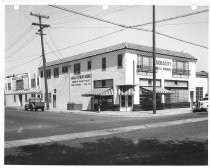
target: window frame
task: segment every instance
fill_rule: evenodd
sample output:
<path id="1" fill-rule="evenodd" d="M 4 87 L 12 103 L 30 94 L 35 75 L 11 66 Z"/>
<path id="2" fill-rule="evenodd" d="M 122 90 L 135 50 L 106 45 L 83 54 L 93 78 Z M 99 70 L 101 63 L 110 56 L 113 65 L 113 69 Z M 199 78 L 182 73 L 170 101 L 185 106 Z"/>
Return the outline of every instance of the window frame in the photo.
<path id="1" fill-rule="evenodd" d="M 57 67 L 53 69 L 53 74 L 54 78 L 59 78 L 59 67 Z"/>
<path id="2" fill-rule="evenodd" d="M 62 74 L 67 73 L 68 73 L 68 65 L 64 66 L 62 68 Z M 65 71 L 65 69 L 66 69 L 66 70 Z"/>
<path id="3" fill-rule="evenodd" d="M 47 79 L 51 79 L 51 69 L 47 69 L 46 72 L 46 77 Z"/>
<path id="4" fill-rule="evenodd" d="M 80 63 L 75 63 L 74 66 L 74 73 L 75 75 L 79 75 L 81 72 L 81 67 Z"/>
<path id="5" fill-rule="evenodd" d="M 87 62 L 87 69 L 88 71 L 92 70 L 92 61 L 90 60 L 88 61 Z"/>
<path id="6" fill-rule="evenodd" d="M 106 69 L 106 57 L 103 57 L 102 60 L 102 70 L 105 71 Z"/>
<path id="7" fill-rule="evenodd" d="M 117 62 L 118 65 L 118 68 L 122 68 L 123 66 L 123 54 L 118 54 L 117 59 L 118 64 Z"/>

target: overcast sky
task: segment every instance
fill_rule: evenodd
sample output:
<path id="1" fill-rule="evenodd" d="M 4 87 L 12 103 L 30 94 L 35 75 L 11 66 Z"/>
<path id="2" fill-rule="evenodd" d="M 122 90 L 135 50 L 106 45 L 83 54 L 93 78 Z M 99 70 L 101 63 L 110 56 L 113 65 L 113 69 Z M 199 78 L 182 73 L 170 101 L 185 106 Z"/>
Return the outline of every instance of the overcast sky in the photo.
<path id="1" fill-rule="evenodd" d="M 79 43 L 122 29 L 119 27 L 67 12 L 48 6 L 29 6 L 24 5 L 19 7 L 19 10 L 15 10 L 13 6 L 6 6 L 5 12 L 5 46 L 6 50 L 5 57 L 5 71 L 6 75 L 28 72 L 36 72 L 41 62 L 41 47 L 40 36 L 35 34 L 38 28 L 37 26 L 31 26 L 32 22 L 38 22 L 38 18 L 31 16 L 30 12 L 43 14 L 49 16 L 49 19 L 42 19 L 43 23 L 49 24 L 50 28 L 44 28 L 45 50 L 46 53 L 67 47 L 70 48 L 46 55 L 47 62 L 85 52 L 106 47 L 124 42 L 128 42 L 152 47 L 152 33 L 138 30 L 133 30 L 129 29 L 95 40 L 78 45 Z M 174 20 L 156 24 L 156 30 L 162 33 L 204 46 L 208 46 L 208 16 L 208 12 L 203 13 Z M 63 6 L 64 7 L 75 10 L 119 23 L 129 25 L 134 25 L 152 21 L 152 6 L 133 5 L 125 6 L 108 6 L 108 9 L 103 9 L 102 6 L 74 6 Z M 169 50 L 186 52 L 197 58 L 197 71 L 208 71 L 208 49 L 203 48 L 164 37 L 156 35 L 156 47 Z M 156 6 L 156 20 L 176 16 L 201 10 L 208 9 L 208 6 L 198 6 L 196 10 L 192 10 L 191 6 Z M 143 28 L 152 29 L 152 25 L 141 27 Z"/>

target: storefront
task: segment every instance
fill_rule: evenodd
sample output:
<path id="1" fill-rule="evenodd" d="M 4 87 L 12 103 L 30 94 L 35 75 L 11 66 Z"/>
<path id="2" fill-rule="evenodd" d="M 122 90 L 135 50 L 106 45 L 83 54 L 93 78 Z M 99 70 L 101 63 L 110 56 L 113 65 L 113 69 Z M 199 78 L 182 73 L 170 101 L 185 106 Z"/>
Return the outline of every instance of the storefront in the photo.
<path id="1" fill-rule="evenodd" d="M 47 63 L 48 79 L 48 86 L 49 94 L 53 94 L 56 89 L 56 108 L 65 109 L 68 103 L 72 103 L 79 106 L 83 110 L 106 110 L 129 111 L 136 110 L 140 111 L 148 108 L 152 108 L 152 96 L 153 92 L 152 88 L 153 84 L 152 79 L 152 48 L 129 43 L 123 43 L 116 45 L 66 58 L 61 61 L 59 60 Z M 189 107 L 191 102 L 194 102 L 196 98 L 196 85 L 194 81 L 196 80 L 196 63 L 197 59 L 189 54 L 181 52 L 169 51 L 170 50 L 157 49 L 156 56 L 156 76 L 157 106 L 164 108 Z M 41 75 L 41 90 L 44 94 L 44 80 L 43 75 Z M 43 74 L 43 67 L 39 67 L 39 73 Z M 50 108 L 55 108 L 51 102 L 50 104 Z M 56 77 L 54 73 L 56 68 Z"/>

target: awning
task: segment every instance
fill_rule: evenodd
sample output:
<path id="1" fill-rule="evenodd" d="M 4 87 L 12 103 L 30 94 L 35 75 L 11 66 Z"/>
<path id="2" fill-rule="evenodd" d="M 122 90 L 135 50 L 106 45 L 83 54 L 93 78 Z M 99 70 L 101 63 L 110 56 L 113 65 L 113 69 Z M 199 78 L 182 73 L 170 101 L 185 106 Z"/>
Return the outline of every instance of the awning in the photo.
<path id="1" fill-rule="evenodd" d="M 135 93 L 134 89 L 134 85 L 121 85 L 123 86 L 118 86 L 118 95 L 134 95 Z"/>
<path id="2" fill-rule="evenodd" d="M 171 94 L 174 92 L 171 91 L 160 87 L 156 87 L 156 94 Z M 145 94 L 152 94 L 153 92 L 153 87 L 140 87 L 140 88 L 144 95 Z"/>
<path id="3" fill-rule="evenodd" d="M 113 88 L 96 88 L 92 90 L 91 90 L 88 92 L 84 94 L 81 95 L 85 97 L 98 96 L 110 96 L 114 95 L 113 90 Z"/>

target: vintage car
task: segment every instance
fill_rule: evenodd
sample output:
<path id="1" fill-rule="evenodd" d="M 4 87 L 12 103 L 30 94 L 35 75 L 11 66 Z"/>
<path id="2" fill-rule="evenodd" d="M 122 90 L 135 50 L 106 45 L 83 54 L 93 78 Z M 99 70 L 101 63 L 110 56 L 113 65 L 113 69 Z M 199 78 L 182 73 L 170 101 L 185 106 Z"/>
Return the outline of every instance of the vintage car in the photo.
<path id="1" fill-rule="evenodd" d="M 29 98 L 29 103 L 27 104 L 25 104 L 25 110 L 29 110 L 33 111 L 35 109 L 36 112 L 38 109 L 42 109 L 40 110 L 44 111 L 45 103 L 40 100 L 42 99 L 38 98 Z"/>
<path id="2" fill-rule="evenodd" d="M 202 99 L 195 103 L 194 102 L 193 109 L 192 107 L 193 112 L 200 111 L 207 111 L 208 113 L 208 97 L 206 97 Z"/>

